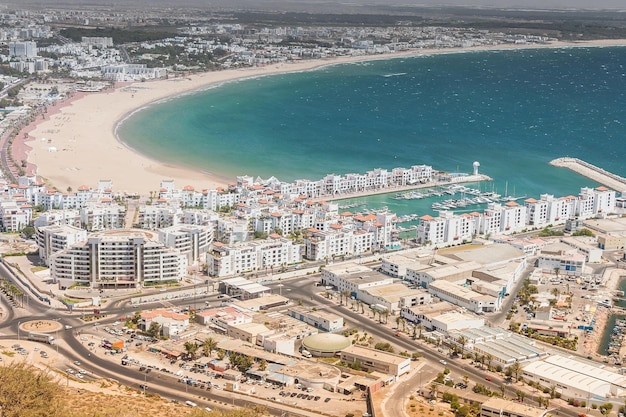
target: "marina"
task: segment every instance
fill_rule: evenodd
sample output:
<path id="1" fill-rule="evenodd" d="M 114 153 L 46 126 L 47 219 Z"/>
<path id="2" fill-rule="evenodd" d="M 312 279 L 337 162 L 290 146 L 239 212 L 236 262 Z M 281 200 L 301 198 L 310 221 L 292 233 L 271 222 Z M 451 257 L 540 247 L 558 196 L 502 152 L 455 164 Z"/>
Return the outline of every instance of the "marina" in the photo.
<path id="1" fill-rule="evenodd" d="M 492 191 L 482 191 L 478 189 L 465 186 L 463 185 L 456 184 L 439 188 L 427 189 L 420 191 L 413 191 L 402 193 L 398 193 L 392 198 L 395 200 L 412 200 L 443 196 L 447 195 L 452 196 L 456 196 L 460 194 L 460 198 L 451 198 L 431 203 L 431 208 L 436 211 L 444 210 L 448 210 L 497 202 L 505 202 L 514 201 L 525 198 L 527 196 L 506 196 L 504 197 Z"/>

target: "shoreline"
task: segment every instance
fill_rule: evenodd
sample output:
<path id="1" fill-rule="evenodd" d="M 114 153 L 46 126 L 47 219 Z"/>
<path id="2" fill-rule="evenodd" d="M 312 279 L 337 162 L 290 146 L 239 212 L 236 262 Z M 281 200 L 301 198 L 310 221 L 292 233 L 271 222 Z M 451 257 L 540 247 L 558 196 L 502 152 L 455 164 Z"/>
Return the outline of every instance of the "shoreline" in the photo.
<path id="1" fill-rule="evenodd" d="M 47 184 L 62 190 L 70 187 L 75 189 L 81 185 L 95 187 L 99 180 L 111 180 L 116 191 L 147 195 L 150 190 L 157 190 L 164 179 L 174 179 L 177 189 L 189 184 L 197 189 L 217 188 L 235 180 L 226 178 L 218 172 L 207 172 L 154 160 L 120 140 L 117 134 L 118 127 L 135 113 L 159 102 L 217 87 L 226 83 L 280 74 L 310 71 L 334 65 L 451 53 L 549 48 L 588 47 L 609 47 L 626 46 L 626 39 L 580 42 L 555 42 L 547 44 L 501 45 L 455 48 L 412 50 L 386 54 L 339 57 L 290 63 L 272 64 L 268 66 L 210 72 L 181 77 L 142 82 L 124 83 L 98 93 L 88 93 L 78 98 L 69 97 L 47 118 L 36 117 L 34 122 L 28 125 L 16 136 L 13 147 L 24 151 L 27 159 L 29 173 L 41 176 Z"/>

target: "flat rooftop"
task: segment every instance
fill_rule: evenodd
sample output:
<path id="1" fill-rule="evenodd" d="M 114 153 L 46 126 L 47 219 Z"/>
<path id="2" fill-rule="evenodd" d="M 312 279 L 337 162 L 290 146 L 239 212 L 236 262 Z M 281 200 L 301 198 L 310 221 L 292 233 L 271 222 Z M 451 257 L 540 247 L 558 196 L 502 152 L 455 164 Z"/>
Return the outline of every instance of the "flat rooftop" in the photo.
<path id="1" fill-rule="evenodd" d="M 455 252 L 445 255 L 453 259 L 468 261 L 473 261 L 481 264 L 481 266 L 486 266 L 501 263 L 509 262 L 513 260 L 524 258 L 526 254 L 521 250 L 516 248 L 508 244 L 500 243 L 494 243 L 496 244 L 481 246 L 476 246 L 466 250 L 455 251 Z"/>

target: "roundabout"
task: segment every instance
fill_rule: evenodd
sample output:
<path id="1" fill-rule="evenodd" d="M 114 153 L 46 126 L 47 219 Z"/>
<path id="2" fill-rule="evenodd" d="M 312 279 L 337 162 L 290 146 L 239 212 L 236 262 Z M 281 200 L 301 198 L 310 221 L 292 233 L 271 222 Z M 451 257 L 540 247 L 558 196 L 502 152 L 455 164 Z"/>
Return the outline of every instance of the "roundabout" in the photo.
<path id="1" fill-rule="evenodd" d="M 19 324 L 19 330 L 28 332 L 49 333 L 55 332 L 63 329 L 63 325 L 59 321 L 42 319 L 43 320 L 33 320 L 22 323 Z"/>

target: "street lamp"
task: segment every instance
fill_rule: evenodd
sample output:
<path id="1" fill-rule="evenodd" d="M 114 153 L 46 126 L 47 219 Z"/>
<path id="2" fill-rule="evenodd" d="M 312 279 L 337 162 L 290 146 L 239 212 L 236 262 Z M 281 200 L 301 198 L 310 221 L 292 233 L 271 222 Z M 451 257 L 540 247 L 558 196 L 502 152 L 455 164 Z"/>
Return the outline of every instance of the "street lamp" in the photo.
<path id="1" fill-rule="evenodd" d="M 18 343 L 20 340 L 20 331 L 21 321 L 18 321 L 18 326 L 17 330 L 18 338 Z"/>
<path id="2" fill-rule="evenodd" d="M 282 287 L 285 285 L 281 284 L 276 285 L 279 287 L 279 295 L 282 296 Z"/>

